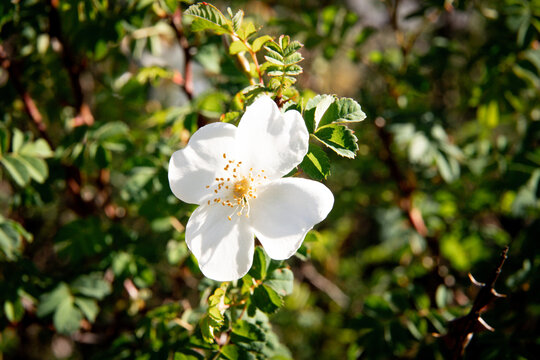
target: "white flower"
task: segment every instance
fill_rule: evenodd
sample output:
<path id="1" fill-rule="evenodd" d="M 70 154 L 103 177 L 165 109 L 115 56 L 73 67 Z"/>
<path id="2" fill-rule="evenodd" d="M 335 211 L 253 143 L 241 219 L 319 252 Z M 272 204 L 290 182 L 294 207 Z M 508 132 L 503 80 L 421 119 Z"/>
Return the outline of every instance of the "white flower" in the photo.
<path id="1" fill-rule="evenodd" d="M 200 205 L 192 214 L 187 224 L 185 238 L 189 248 L 198 260 L 201 271 L 209 278 L 220 281 L 228 281 L 238 279 L 245 275 L 252 265 L 255 235 L 271 258 L 278 260 L 286 259 L 292 256 L 300 246 L 307 232 L 326 217 L 333 205 L 334 198 L 329 189 L 319 182 L 298 178 L 282 178 L 299 164 L 307 153 L 309 136 L 301 114 L 296 111 L 281 112 L 273 101 L 267 96 L 262 96 L 249 106 L 237 127 L 226 123 L 214 123 L 204 126 L 194 133 L 186 147 L 172 154 L 169 165 L 169 184 L 174 195 L 184 202 Z"/>

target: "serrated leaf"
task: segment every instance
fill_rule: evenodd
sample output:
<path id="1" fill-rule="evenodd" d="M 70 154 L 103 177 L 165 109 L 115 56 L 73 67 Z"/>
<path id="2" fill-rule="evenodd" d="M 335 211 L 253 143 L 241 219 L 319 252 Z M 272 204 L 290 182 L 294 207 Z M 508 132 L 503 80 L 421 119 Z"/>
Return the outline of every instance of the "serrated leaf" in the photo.
<path id="1" fill-rule="evenodd" d="M 14 156 L 6 155 L 0 160 L 10 176 L 19 186 L 24 187 L 28 183 L 30 179 L 30 175 L 24 163 L 19 159 Z"/>
<path id="2" fill-rule="evenodd" d="M 265 335 L 263 331 L 256 325 L 244 320 L 239 320 L 234 323 L 232 329 L 231 339 L 236 343 L 241 342 L 248 343 L 256 341 L 265 341 Z"/>
<path id="3" fill-rule="evenodd" d="M 278 308 L 282 306 L 283 302 L 282 298 L 279 296 L 277 292 L 267 285 L 263 284 L 255 288 L 255 289 L 251 298 L 255 306 L 262 311 L 266 313 L 274 313 Z"/>
<path id="4" fill-rule="evenodd" d="M 313 179 L 318 180 L 326 179 L 330 172 L 330 162 L 325 152 L 317 146 L 310 144 L 308 152 L 304 158 L 300 165 L 304 172 Z"/>
<path id="5" fill-rule="evenodd" d="M 342 125 L 332 124 L 319 128 L 314 134 L 317 139 L 330 148 L 335 151 L 338 155 L 349 158 L 354 158 L 357 150 L 358 150 L 357 139 L 353 133 L 353 131 Z"/>
<path id="6" fill-rule="evenodd" d="M 256 247 L 252 266 L 249 272 L 252 277 L 257 280 L 263 280 L 266 276 L 268 267 L 270 260 L 267 256 L 262 248 L 258 246 Z"/>
<path id="7" fill-rule="evenodd" d="M 99 308 L 96 300 L 86 298 L 76 297 L 75 299 L 75 303 L 77 306 L 82 312 L 87 319 L 92 323 L 94 323 L 96 318 L 99 311 Z"/>
<path id="8" fill-rule="evenodd" d="M 297 51 L 303 47 L 303 44 L 298 41 L 291 41 L 285 49 L 284 47 L 284 56 L 288 56 L 293 53 Z"/>
<path id="9" fill-rule="evenodd" d="M 111 286 L 108 282 L 104 280 L 102 275 L 99 273 L 94 273 L 87 275 L 81 275 L 72 283 L 71 288 L 77 293 L 83 294 L 83 295 L 100 300 L 102 299 L 111 292 Z"/>
<path id="10" fill-rule="evenodd" d="M 292 54 L 284 57 L 284 62 L 286 65 L 290 65 L 295 64 L 303 60 L 303 58 L 301 54 L 299 53 L 294 53 Z"/>
<path id="11" fill-rule="evenodd" d="M 267 56 L 265 55 L 264 57 L 269 63 L 281 66 L 284 66 L 284 64 L 282 60 L 274 58 L 275 57 Z"/>
<path id="12" fill-rule="evenodd" d="M 217 34 L 232 33 L 232 28 L 231 26 L 223 14 L 213 5 L 206 3 L 200 3 L 191 6 L 186 10 L 184 14 L 193 16 L 195 18 L 191 26 L 192 31 L 197 32 L 197 31 L 210 30 Z"/>
<path id="13" fill-rule="evenodd" d="M 272 37 L 268 35 L 264 35 L 255 39 L 252 44 L 252 49 L 254 52 L 258 52 L 267 42 L 272 40 Z"/>
<path id="14" fill-rule="evenodd" d="M 235 40 L 237 41 L 232 42 L 229 48 L 229 52 L 231 55 L 235 55 L 241 52 L 245 51 L 249 51 L 248 47 L 241 41 L 239 40 Z"/>
<path id="15" fill-rule="evenodd" d="M 234 31 L 237 32 L 240 30 L 243 20 L 244 16 L 244 12 L 242 10 L 238 10 L 236 14 L 232 17 L 232 23 Z"/>
<path id="16" fill-rule="evenodd" d="M 309 132 L 313 133 L 314 131 L 319 125 L 321 119 L 324 114 L 330 106 L 336 99 L 336 97 L 332 95 L 318 95 L 308 101 L 304 113 L 304 119 Z"/>
<path id="17" fill-rule="evenodd" d="M 301 67 L 298 65 L 290 65 L 286 67 L 285 74 L 291 76 L 296 76 L 302 73 L 303 71 L 302 67 Z"/>
<path id="18" fill-rule="evenodd" d="M 226 359 L 231 360 L 238 360 L 240 357 L 240 351 L 238 346 L 233 344 L 228 344 L 221 348 L 221 356 Z"/>
<path id="19" fill-rule="evenodd" d="M 81 311 L 74 306 L 73 298 L 70 296 L 63 299 L 57 308 L 54 315 L 53 320 L 56 330 L 60 333 L 65 334 L 69 334 L 74 332 L 79 329 L 80 323 L 83 317 Z"/>
<path id="20" fill-rule="evenodd" d="M 64 283 L 60 283 L 53 291 L 43 294 L 40 298 L 37 310 L 37 317 L 43 317 L 55 311 L 55 310 L 65 298 L 67 298 L 71 296 L 68 286 Z"/>
<path id="21" fill-rule="evenodd" d="M 249 22 L 244 22 L 242 27 L 238 30 L 237 34 L 239 38 L 244 40 L 248 39 L 248 37 L 256 31 L 255 25 L 252 22 L 248 21 Z"/>
<path id="22" fill-rule="evenodd" d="M 293 290 L 293 285 L 294 276 L 291 270 L 287 268 L 279 268 L 269 273 L 264 282 L 273 289 L 280 295 L 283 296 L 291 294 Z"/>
<path id="23" fill-rule="evenodd" d="M 39 183 L 43 183 L 48 176 L 48 168 L 46 162 L 42 159 L 34 157 L 22 155 L 17 157 L 24 163 L 29 174 L 32 179 Z"/>
<path id="24" fill-rule="evenodd" d="M 340 98 L 330 105 L 327 109 L 322 116 L 320 121 L 319 126 L 327 125 L 331 123 L 342 122 L 356 122 L 363 121 L 366 117 L 365 113 L 362 111 L 361 107 L 355 100 L 348 98 Z"/>

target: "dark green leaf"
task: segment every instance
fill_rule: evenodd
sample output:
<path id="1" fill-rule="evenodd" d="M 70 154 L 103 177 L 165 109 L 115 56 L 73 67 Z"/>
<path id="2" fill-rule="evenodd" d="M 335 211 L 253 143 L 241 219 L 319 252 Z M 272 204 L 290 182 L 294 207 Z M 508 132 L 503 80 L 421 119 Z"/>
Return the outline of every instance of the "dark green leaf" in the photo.
<path id="1" fill-rule="evenodd" d="M 255 279 L 259 280 L 263 280 L 266 276 L 267 270 L 270 260 L 262 248 L 259 245 L 255 250 L 254 258 L 252 267 L 248 273 Z"/>
<path id="2" fill-rule="evenodd" d="M 275 312 L 278 308 L 282 306 L 283 302 L 282 298 L 278 294 L 278 293 L 269 286 L 264 284 L 260 285 L 261 286 L 256 287 L 251 298 L 256 307 L 262 311 L 267 313 L 271 313 Z"/>
<path id="3" fill-rule="evenodd" d="M 316 138 L 336 152 L 339 155 L 349 158 L 354 158 L 357 150 L 358 150 L 357 139 L 353 133 L 353 131 L 342 125 L 332 124 L 319 128 L 314 134 Z"/>
<path id="4" fill-rule="evenodd" d="M 201 3 L 190 6 L 185 12 L 186 15 L 190 15 L 195 17 L 191 27 L 193 31 L 211 30 L 217 34 L 232 33 L 232 27 L 223 14 L 213 5 L 206 3 Z"/>
<path id="5" fill-rule="evenodd" d="M 294 274 L 290 269 L 286 268 L 279 268 L 269 273 L 264 282 L 266 284 L 273 289 L 280 295 L 284 296 L 292 293 L 294 284 L 293 282 L 294 278 Z"/>
<path id="6" fill-rule="evenodd" d="M 312 178 L 316 180 L 320 180 L 325 179 L 330 173 L 330 162 L 325 152 L 319 147 L 315 145 L 310 144 L 308 152 L 304 158 L 300 166 L 305 173 Z"/>

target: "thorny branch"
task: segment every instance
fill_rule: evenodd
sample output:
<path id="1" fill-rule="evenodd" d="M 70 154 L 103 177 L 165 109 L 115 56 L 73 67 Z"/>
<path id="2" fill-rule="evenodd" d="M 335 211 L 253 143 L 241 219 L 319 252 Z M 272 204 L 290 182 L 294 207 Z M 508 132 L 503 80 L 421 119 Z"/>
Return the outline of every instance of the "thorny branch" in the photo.
<path id="1" fill-rule="evenodd" d="M 480 288 L 472 307 L 468 314 L 464 316 L 451 321 L 448 326 L 448 333 L 441 337 L 448 351 L 447 358 L 453 360 L 457 360 L 462 358 L 466 347 L 472 338 L 474 333 L 487 330 L 494 331 L 494 329 L 490 326 L 481 318 L 481 314 L 486 311 L 487 307 L 497 298 L 506 296 L 496 292 L 494 285 L 500 274 L 508 253 L 509 248 L 506 246 L 501 254 L 499 263 L 492 274 L 488 283 L 481 283 L 475 280 L 473 276 L 469 273 L 469 277 L 472 283 Z"/>

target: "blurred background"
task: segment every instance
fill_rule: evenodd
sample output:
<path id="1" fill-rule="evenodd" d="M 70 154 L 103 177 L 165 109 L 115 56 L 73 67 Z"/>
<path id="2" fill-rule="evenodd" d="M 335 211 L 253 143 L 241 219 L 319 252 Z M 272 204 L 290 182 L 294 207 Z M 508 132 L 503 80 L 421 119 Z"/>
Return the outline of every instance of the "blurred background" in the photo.
<path id="1" fill-rule="evenodd" d="M 286 34 L 303 43 L 303 72 L 297 83 L 300 104 L 319 93 L 355 98 L 367 114 L 367 120 L 353 126 L 360 145 L 354 161 L 328 153 L 332 163 L 331 174 L 326 181 L 337 201 L 328 218 L 309 234 L 299 254 L 287 261 L 295 275 L 293 293 L 285 298 L 285 306 L 269 318 L 272 330 L 282 349 L 280 358 L 309 359 L 442 359 L 441 341 L 433 335 L 447 333 L 448 321 L 467 314 L 478 292 L 467 276 L 471 272 L 480 283 L 489 280 L 499 264 L 501 251 L 509 245 L 508 256 L 494 289 L 508 297 L 495 300 L 482 317 L 496 330 L 475 334 L 464 355 L 468 359 L 534 359 L 540 352 L 540 253 L 537 246 L 540 239 L 540 0 L 374 0 L 338 1 L 213 1 L 223 11 L 240 9 L 261 29 L 260 34 Z M 172 359 L 176 348 L 185 345 L 199 318 L 213 282 L 203 278 L 185 244 L 183 230 L 194 207 L 177 201 L 168 188 L 167 167 L 171 153 L 185 145 L 193 131 L 234 108 L 235 95 L 249 84 L 219 36 L 189 31 L 189 19 L 178 14 L 192 3 L 161 0 L 5 0 L 0 5 L 0 359 Z"/>

